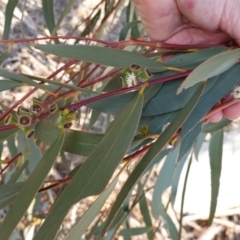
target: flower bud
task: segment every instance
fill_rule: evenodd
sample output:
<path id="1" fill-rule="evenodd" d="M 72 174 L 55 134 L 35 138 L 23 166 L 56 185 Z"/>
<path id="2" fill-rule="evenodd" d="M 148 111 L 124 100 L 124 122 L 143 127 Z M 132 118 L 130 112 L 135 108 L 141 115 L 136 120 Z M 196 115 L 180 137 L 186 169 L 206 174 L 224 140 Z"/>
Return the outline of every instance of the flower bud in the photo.
<path id="1" fill-rule="evenodd" d="M 30 113 L 29 109 L 26 108 L 22 106 L 19 106 L 17 111 L 17 115 L 19 116 L 26 115 L 30 115 Z"/>
<path id="2" fill-rule="evenodd" d="M 236 86 L 238 87 L 235 87 L 232 94 L 234 99 L 240 99 L 240 86 Z"/>
<path id="3" fill-rule="evenodd" d="M 54 113 L 58 110 L 58 106 L 55 102 L 54 104 L 48 106 L 48 109 L 49 113 L 53 114 Z"/>
<path id="4" fill-rule="evenodd" d="M 30 117 L 26 115 L 21 115 L 23 116 L 19 116 L 18 119 L 18 125 L 22 127 L 24 127 L 29 126 L 31 122 L 31 118 Z"/>
<path id="5" fill-rule="evenodd" d="M 140 72 L 138 72 L 137 76 L 140 81 L 143 82 L 149 79 L 152 75 L 150 71 L 146 68 L 142 71 Z"/>
<path id="6" fill-rule="evenodd" d="M 35 133 L 35 130 L 31 129 L 27 129 L 29 130 L 26 130 L 25 135 L 26 133 L 26 138 L 28 139 L 32 137 Z"/>
<path id="7" fill-rule="evenodd" d="M 62 116 L 67 116 L 70 112 L 71 111 L 67 108 L 65 108 L 62 112 Z"/>
<path id="8" fill-rule="evenodd" d="M 34 104 L 30 107 L 30 111 L 32 114 L 39 115 L 42 113 L 42 109 L 41 105 L 38 104 Z"/>
<path id="9" fill-rule="evenodd" d="M 42 104 L 42 100 L 38 98 L 34 97 L 33 97 L 32 101 L 34 106 L 35 104 L 39 105 Z"/>
<path id="10" fill-rule="evenodd" d="M 12 114 L 9 114 L 5 119 L 5 123 L 4 121 L 5 125 L 12 125 L 10 124 L 16 125 L 17 123 L 16 119 L 14 118 Z"/>
<path id="11" fill-rule="evenodd" d="M 135 73 L 136 73 L 141 70 L 141 66 L 137 64 L 131 64 L 130 66 L 130 70 Z"/>
<path id="12" fill-rule="evenodd" d="M 64 129 L 68 129 L 72 126 L 72 122 L 66 122 L 63 127 Z"/>

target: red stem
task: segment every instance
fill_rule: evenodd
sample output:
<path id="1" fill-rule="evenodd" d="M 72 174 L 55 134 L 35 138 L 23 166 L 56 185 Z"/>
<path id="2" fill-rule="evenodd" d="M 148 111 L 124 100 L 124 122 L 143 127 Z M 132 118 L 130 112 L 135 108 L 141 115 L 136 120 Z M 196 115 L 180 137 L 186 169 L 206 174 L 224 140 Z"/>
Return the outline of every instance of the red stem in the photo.
<path id="1" fill-rule="evenodd" d="M 79 108 L 90 103 L 103 99 L 109 97 L 113 96 L 118 95 L 136 90 L 140 88 L 141 88 L 142 84 L 138 84 L 138 85 L 131 87 L 118 89 L 110 92 L 104 93 L 88 99 L 66 106 L 65 106 L 61 109 L 67 108 L 71 111 L 75 111 Z M 156 85 L 160 83 L 169 81 L 177 79 L 183 77 L 188 76 L 191 72 L 193 70 L 190 70 L 185 72 L 176 74 L 171 76 L 164 77 L 150 81 L 149 82 L 149 86 L 151 86 Z"/>
<path id="2" fill-rule="evenodd" d="M 17 159 L 21 156 L 22 156 L 22 153 L 21 152 L 19 153 L 13 158 L 9 161 L 8 162 L 6 166 L 2 169 L 1 168 L 0 175 L 2 175 L 7 168 Z"/>
<path id="3" fill-rule="evenodd" d="M 65 178 L 67 179 L 57 180 L 57 183 L 55 183 L 49 186 L 42 188 L 38 191 L 38 193 L 48 190 L 61 185 L 63 184 L 67 184 L 67 183 L 71 182 L 72 178 Z"/>
<path id="4" fill-rule="evenodd" d="M 3 121 L 13 109 L 19 105 L 26 99 L 30 96 L 36 91 L 39 89 L 36 88 L 34 88 L 29 92 L 27 94 L 14 104 L 6 111 L 0 116 L 0 121 Z M 78 60 L 72 60 L 68 62 L 68 63 L 61 67 L 57 70 L 47 77 L 47 79 L 51 79 L 52 78 L 56 75 L 61 71 L 64 70 L 74 64 L 78 62 Z"/>

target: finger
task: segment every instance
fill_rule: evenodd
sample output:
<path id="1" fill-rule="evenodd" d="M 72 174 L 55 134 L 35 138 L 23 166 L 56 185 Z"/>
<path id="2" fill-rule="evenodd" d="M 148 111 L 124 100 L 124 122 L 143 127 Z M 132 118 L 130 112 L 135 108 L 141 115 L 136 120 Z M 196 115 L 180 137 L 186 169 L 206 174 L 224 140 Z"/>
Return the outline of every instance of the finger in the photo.
<path id="1" fill-rule="evenodd" d="M 205 30 L 212 32 L 216 32 L 220 30 L 224 32 L 236 41 L 240 45 L 240 0 L 230 0 L 232 1 L 224 0 L 176 0 L 180 11 L 189 21 L 193 23 L 197 26 Z"/>
<path id="2" fill-rule="evenodd" d="M 227 108 L 222 110 L 224 116 L 229 119 L 232 120 L 236 119 L 240 117 L 240 102 L 237 102 L 237 103 Z"/>
<path id="3" fill-rule="evenodd" d="M 165 40 L 166 43 L 175 44 L 201 44 L 215 45 L 227 42 L 231 39 L 228 35 L 222 32 L 212 33 L 214 32 L 208 32 L 201 29 L 195 28 L 187 28 L 175 34 L 166 41 Z"/>
<path id="4" fill-rule="evenodd" d="M 224 0 L 227 2 L 226 5 L 225 9 L 223 13 L 221 25 L 221 29 L 226 32 L 240 45 L 240 1 L 238 0 L 234 0 L 228 1 Z"/>
<path id="5" fill-rule="evenodd" d="M 179 9 L 181 12 L 189 21 L 193 23 L 197 26 L 203 29 L 208 31 L 213 32 L 219 31 L 222 15 L 224 11 L 226 0 L 177 0 L 177 4 Z"/>
<path id="6" fill-rule="evenodd" d="M 185 27 L 182 26 L 181 15 L 174 0 L 133 0 L 137 9 L 141 19 L 144 27 L 148 35 L 152 40 L 165 41 L 175 33 L 179 31 Z"/>
<path id="7" fill-rule="evenodd" d="M 208 118 L 209 121 L 214 123 L 217 122 L 218 122 L 222 119 L 223 115 L 222 111 L 220 111 L 214 114 L 209 117 Z"/>

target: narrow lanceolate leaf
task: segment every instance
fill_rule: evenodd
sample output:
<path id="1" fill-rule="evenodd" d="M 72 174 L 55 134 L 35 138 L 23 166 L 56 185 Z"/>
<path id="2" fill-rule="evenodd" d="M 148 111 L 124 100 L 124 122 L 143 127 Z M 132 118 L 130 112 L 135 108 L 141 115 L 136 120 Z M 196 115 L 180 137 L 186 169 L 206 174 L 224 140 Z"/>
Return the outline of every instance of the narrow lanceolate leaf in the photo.
<path id="1" fill-rule="evenodd" d="M 28 161 L 25 161 L 24 163 L 17 167 L 11 176 L 8 182 L 8 184 L 11 183 L 15 183 L 18 179 L 23 171 L 27 166 L 28 165 Z"/>
<path id="2" fill-rule="evenodd" d="M 34 240 L 50 239 L 54 239 L 59 228 L 65 216 L 73 204 L 87 196 L 96 195 L 103 191 L 116 168 L 128 149 L 135 135 L 141 114 L 143 103 L 143 94 L 141 90 L 134 100 L 124 107 L 116 117 L 103 139 L 93 151 L 85 162 L 76 172 L 73 177 L 71 182 L 65 188 L 53 206 L 51 211 L 36 236 Z"/>
<path id="3" fill-rule="evenodd" d="M 232 121 L 228 119 L 224 118 L 222 118 L 222 120 L 216 123 L 207 122 L 207 123 L 202 126 L 202 132 L 206 133 L 210 132 L 214 132 L 224 128 L 225 127 L 229 125 Z"/>
<path id="4" fill-rule="evenodd" d="M 54 29 L 55 25 L 54 13 L 53 8 L 54 10 L 53 4 L 53 0 L 42 0 L 42 8 L 45 21 L 48 29 L 50 33 L 52 33 Z"/>
<path id="5" fill-rule="evenodd" d="M 43 157 L 28 179 L 23 185 L 19 193 L 12 204 L 8 213 L 4 221 L 0 226 L 1 239 L 8 239 L 22 217 L 27 210 L 32 201 L 44 180 L 52 166 L 61 148 L 64 137 L 63 131 L 50 148 L 48 149 Z"/>
<path id="6" fill-rule="evenodd" d="M 23 75 L 27 77 L 28 77 L 28 78 L 36 80 L 47 83 L 50 85 L 53 85 L 68 89 L 86 93 L 98 95 L 99 94 L 98 92 L 87 89 L 81 88 L 67 84 L 52 80 L 51 80 L 44 78 L 36 76 L 25 74 Z"/>
<path id="7" fill-rule="evenodd" d="M 71 230 L 65 240 L 75 240 L 80 238 L 84 233 L 88 227 L 92 222 L 99 212 L 109 196 L 113 190 L 118 180 L 118 178 L 115 178 L 111 183 L 102 193 L 86 212 L 84 214 L 81 218 Z"/>
<path id="8" fill-rule="evenodd" d="M 63 11 L 61 13 L 60 17 L 58 19 L 54 29 L 53 28 L 52 35 L 55 35 L 58 29 L 64 18 L 67 14 L 71 8 L 72 6 L 75 2 L 75 0 L 69 0 L 65 5 L 65 7 Z"/>
<path id="9" fill-rule="evenodd" d="M 37 165 L 41 159 L 42 158 L 42 154 L 41 151 L 39 147 L 36 143 L 33 138 L 31 138 L 27 139 L 24 132 L 23 131 L 19 131 L 18 136 L 18 149 L 23 155 L 23 159 L 24 159 L 29 161 L 28 168 L 28 169 L 31 174 L 33 170 Z"/>
<path id="10" fill-rule="evenodd" d="M 213 133 L 212 136 L 209 147 L 210 162 L 211 172 L 211 203 L 209 217 L 208 223 L 211 225 L 215 212 L 217 205 L 217 201 L 219 190 L 220 184 L 220 180 L 222 165 L 222 160 L 223 140 L 223 130 L 220 130 Z"/>
<path id="11" fill-rule="evenodd" d="M 130 30 L 134 27 L 138 25 L 140 22 L 139 20 L 135 20 L 137 21 L 133 21 L 127 24 L 121 31 L 119 37 L 119 41 L 121 41 L 125 40 L 129 31 Z"/>
<path id="12" fill-rule="evenodd" d="M 10 32 L 12 19 L 14 10 L 18 2 L 18 0 L 8 0 L 7 7 L 6 5 L 5 18 L 5 22 L 4 26 L 3 39 L 7 39 L 9 38 L 9 34 Z"/>
<path id="13" fill-rule="evenodd" d="M 181 160 L 186 153 L 188 153 L 194 144 L 197 138 L 201 132 L 201 128 L 202 124 L 201 122 L 193 128 L 181 141 L 181 146 L 178 158 L 178 162 L 181 161 Z"/>
<path id="14" fill-rule="evenodd" d="M 20 182 L 18 183 L 12 183 L 0 186 L 0 209 L 1 209 L 9 205 L 13 202 L 14 199 L 17 195 L 22 187 L 24 183 Z"/>
<path id="15" fill-rule="evenodd" d="M 194 150 L 195 158 L 198 159 L 198 156 L 202 146 L 207 134 L 205 133 L 200 133 L 194 145 Z"/>
<path id="16" fill-rule="evenodd" d="M 124 236 L 134 236 L 141 235 L 147 233 L 153 229 L 150 227 L 142 227 L 140 228 L 134 228 L 128 229 L 124 229 L 119 232 L 119 235 Z"/>
<path id="17" fill-rule="evenodd" d="M 165 190 L 170 186 L 173 181 L 173 178 L 176 165 L 180 148 L 180 143 L 173 151 L 169 153 L 160 171 L 156 181 L 153 193 L 152 204 L 152 212 L 153 216 L 157 219 L 159 219 L 161 212 L 159 209 L 161 209 L 162 201 L 162 195 Z"/>
<path id="18" fill-rule="evenodd" d="M 9 138 L 19 131 L 19 128 L 13 128 L 15 129 L 3 130 L 1 131 L 0 136 L 0 142 L 2 142 Z"/>
<path id="19" fill-rule="evenodd" d="M 27 84 L 27 85 L 36 87 L 36 88 L 48 91 L 48 88 L 46 86 L 42 85 L 39 84 L 26 77 L 22 76 L 23 75 L 13 73 L 1 68 L 0 69 L 0 76 L 20 83 Z"/>
<path id="20" fill-rule="evenodd" d="M 148 239 L 153 239 L 154 235 L 153 227 L 151 218 L 150 213 L 148 207 L 147 199 L 145 195 L 143 195 L 140 200 L 139 203 L 141 214 L 142 214 L 145 225 L 145 226 L 153 228 L 152 229 L 151 231 L 147 233 L 148 237 Z"/>
<path id="21" fill-rule="evenodd" d="M 143 158 L 133 171 L 121 190 L 109 214 L 104 228 L 103 233 L 105 233 L 118 212 L 124 200 L 133 187 L 137 181 L 142 175 L 147 168 L 154 159 L 158 157 L 162 150 L 172 137 L 184 123 L 198 101 L 204 89 L 205 83 L 201 83 L 199 87 L 195 93 L 183 109 L 179 113 L 168 127 L 160 136 Z M 165 219 L 168 219 L 167 215 Z"/>
<path id="22" fill-rule="evenodd" d="M 19 82 L 16 82 L 8 80 L 0 80 L 0 92 L 14 88 L 22 86 L 23 84 Z"/>
<path id="23" fill-rule="evenodd" d="M 169 60 L 170 61 L 168 61 L 164 63 L 168 66 L 186 69 L 193 69 L 197 67 L 197 66 L 211 57 L 212 57 L 223 52 L 229 51 L 229 48 L 222 46 L 221 47 L 217 47 L 209 49 L 209 48 L 196 51 L 192 53 L 179 54 Z"/>
<path id="24" fill-rule="evenodd" d="M 196 84 L 197 83 L 207 79 L 218 75 L 226 71 L 239 61 L 238 60 L 240 57 L 240 49 L 236 49 L 231 51 L 221 53 L 209 59 L 197 67 L 185 80 L 181 85 L 178 90 L 177 93 L 183 92 L 182 91 L 182 90 L 190 87 Z"/>
<path id="25" fill-rule="evenodd" d="M 212 107 L 228 94 L 229 94 L 232 89 L 240 82 L 240 65 L 238 62 L 237 64 L 227 71 L 221 74 L 218 78 L 215 84 L 209 89 L 207 93 L 203 95 L 187 120 L 182 127 L 180 134 L 183 139 L 187 133 L 192 130 L 194 126 L 196 126 L 201 119 L 209 112 Z"/>
<path id="26" fill-rule="evenodd" d="M 159 71 L 167 69 L 163 64 L 156 62 L 141 55 L 140 54 L 123 50 L 103 47 L 83 45 L 53 45 L 47 44 L 49 45 L 45 45 L 37 44 L 36 48 L 49 53 L 60 56 L 89 62 L 110 66 L 121 68 L 128 67 L 133 63 L 141 65 L 141 66 L 149 68 L 149 70 L 154 71 Z"/>
<path id="27" fill-rule="evenodd" d="M 103 134 L 100 134 L 84 132 L 75 130 L 69 130 L 69 132 L 66 132 L 65 135 L 64 141 L 62 146 L 62 150 L 68 152 L 79 155 L 85 156 L 89 156 L 97 145 L 99 144 L 103 137 Z M 41 121 L 36 125 L 35 132 L 35 136 L 37 139 L 46 143 L 49 145 L 53 144 L 53 143 L 61 131 L 59 128 L 51 124 Z"/>

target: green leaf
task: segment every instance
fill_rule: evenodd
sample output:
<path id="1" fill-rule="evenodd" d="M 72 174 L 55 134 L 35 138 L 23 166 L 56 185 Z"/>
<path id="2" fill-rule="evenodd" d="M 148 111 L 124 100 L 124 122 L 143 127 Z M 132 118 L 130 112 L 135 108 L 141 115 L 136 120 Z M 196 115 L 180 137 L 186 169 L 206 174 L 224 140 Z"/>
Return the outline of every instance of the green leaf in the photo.
<path id="1" fill-rule="evenodd" d="M 96 122 L 99 117 L 100 117 L 101 114 L 102 113 L 96 110 L 92 110 L 91 112 L 91 116 L 89 122 L 88 129 L 91 129 Z"/>
<path id="2" fill-rule="evenodd" d="M 195 143 L 194 150 L 195 148 L 194 155 L 195 153 L 195 158 L 198 159 L 198 156 L 201 149 L 203 143 L 206 137 L 206 133 L 200 133 Z"/>
<path id="3" fill-rule="evenodd" d="M 2 142 L 11 137 L 19 131 L 19 128 L 15 128 L 13 129 L 12 129 L 1 131 L 0 138 L 0 142 Z"/>
<path id="4" fill-rule="evenodd" d="M 137 92 L 129 92 L 131 93 L 122 94 L 102 99 L 98 101 L 92 102 L 94 103 L 87 104 L 88 107 L 102 112 L 111 114 L 116 115 L 123 107 L 134 99 L 137 94 Z"/>
<path id="5" fill-rule="evenodd" d="M 18 150 L 16 146 L 16 140 L 15 136 L 11 136 L 13 137 L 7 139 L 7 143 L 8 149 L 10 152 L 12 156 L 16 156 L 18 154 Z"/>
<path id="6" fill-rule="evenodd" d="M 53 0 L 42 0 L 42 9 L 44 18 L 48 29 L 50 33 L 52 33 L 55 27 L 54 10 L 54 5 Z"/>
<path id="7" fill-rule="evenodd" d="M 19 193 L 12 204 L 8 213 L 2 224 L 0 225 L 1 239 L 8 239 L 22 217 L 27 210 L 32 201 L 35 196 L 41 185 L 51 168 L 61 148 L 64 137 L 64 131 L 60 135 L 52 145 L 46 152 L 40 162 L 29 177 L 27 181 L 23 185 Z"/>
<path id="8" fill-rule="evenodd" d="M 143 110 L 143 116 L 150 116 L 159 115 L 175 111 L 181 109 L 188 101 L 198 86 L 194 86 L 194 88 L 183 92 L 182 94 L 176 95 L 177 88 L 179 87 L 183 79 L 179 80 L 172 81 L 170 82 L 164 83 L 162 87 L 159 91 L 146 105 Z"/>
<path id="9" fill-rule="evenodd" d="M 12 183 L 0 186 L 0 209 L 1 209 L 11 204 L 19 192 L 22 187 L 24 183 L 22 182 L 18 182 L 20 183 Z"/>
<path id="10" fill-rule="evenodd" d="M 73 204 L 85 197 L 98 194 L 104 189 L 119 163 L 124 156 L 131 143 L 136 132 L 142 109 L 143 103 L 143 95 L 141 90 L 136 98 L 126 106 L 121 111 L 116 117 L 107 133 L 85 162 L 76 172 L 73 177 L 71 182 L 64 189 L 53 206 L 51 212 L 46 219 L 36 236 L 34 240 L 38 240 L 46 238 L 53 240 L 65 216 Z"/>
<path id="11" fill-rule="evenodd" d="M 23 84 L 19 82 L 16 82 L 8 80 L 0 80 L 0 92 L 14 88 L 22 86 Z"/>
<path id="12" fill-rule="evenodd" d="M 217 82 L 210 88 L 207 93 L 203 95 L 183 126 L 180 133 L 181 137 L 184 138 L 187 133 L 192 130 L 197 123 L 202 120 L 202 119 L 210 110 L 214 105 L 228 94 L 229 94 L 232 89 L 240 82 L 240 64 L 237 64 L 230 69 L 219 76 Z"/>
<path id="13" fill-rule="evenodd" d="M 60 26 L 60 25 L 64 18 L 67 14 L 71 8 L 72 6 L 75 2 L 75 0 L 69 0 L 65 5 L 65 7 L 60 16 L 55 26 L 55 27 L 51 33 L 53 34 L 51 35 L 56 35 L 56 33 L 58 29 Z"/>
<path id="14" fill-rule="evenodd" d="M 201 131 L 202 122 L 201 124 L 201 122 L 195 126 L 192 131 L 191 131 L 181 140 L 180 145 L 181 145 L 179 154 L 178 158 L 178 162 L 181 161 L 182 157 L 187 153 L 188 153 L 194 144 Z"/>
<path id="15" fill-rule="evenodd" d="M 143 67 L 147 67 L 151 71 L 162 71 L 167 69 L 163 64 L 156 62 L 141 55 L 137 53 L 118 49 L 102 47 L 95 46 L 81 45 L 53 45 L 47 44 L 49 45 L 45 45 L 37 44 L 36 48 L 49 53 L 60 56 L 89 62 L 110 66 L 121 68 L 128 67 L 133 63 L 141 65 Z"/>
<path id="16" fill-rule="evenodd" d="M 145 195 L 144 193 L 139 202 L 139 203 L 141 214 L 142 214 L 145 225 L 146 226 L 152 228 L 150 229 L 152 230 L 147 233 L 148 237 L 148 239 L 153 239 L 154 234 L 152 222 L 150 214 L 148 207 L 148 205 L 147 200 Z"/>
<path id="17" fill-rule="evenodd" d="M 21 166 L 16 167 L 15 171 L 12 173 L 10 178 L 8 182 L 8 184 L 13 183 L 15 183 L 18 179 L 23 171 L 27 166 L 29 162 L 27 161 L 25 161 L 25 162 L 20 165 Z"/>
<path id="18" fill-rule="evenodd" d="M 36 88 L 48 91 L 48 88 L 46 86 L 42 85 L 39 84 L 35 82 L 28 78 L 21 75 L 10 72 L 4 69 L 0 68 L 0 76 L 4 77 L 22 84 L 22 83 L 32 86 L 36 87 Z"/>
<path id="19" fill-rule="evenodd" d="M 183 168 L 185 164 L 189 154 L 187 154 L 189 153 L 185 154 L 181 160 L 176 166 L 176 168 L 174 174 L 173 181 L 171 185 L 171 200 L 172 206 L 174 206 L 177 194 L 177 192 L 179 188 L 179 182 Z"/>
<path id="20" fill-rule="evenodd" d="M 223 141 L 223 130 L 220 130 L 213 133 L 210 141 L 209 150 L 210 161 L 211 173 L 211 203 L 208 224 L 211 225 L 214 217 L 215 212 L 217 205 L 217 201 L 219 190 L 220 184 L 220 180 L 222 165 L 222 161 Z"/>
<path id="21" fill-rule="evenodd" d="M 183 91 L 182 93 L 177 95 L 176 93 L 178 88 L 183 80 L 183 78 L 181 78 L 176 80 L 164 83 L 162 87 L 158 92 L 146 105 L 143 110 L 143 116 L 151 116 L 160 115 L 171 112 L 179 110 L 184 107 L 184 106 L 189 100 L 196 89 L 197 89 L 198 85 L 193 86 L 193 87 Z M 217 79 L 218 78 L 213 78 L 208 81 L 207 82 L 204 91 L 203 95 L 208 94 L 208 93 L 212 86 L 216 83 Z"/>
<path id="22" fill-rule="evenodd" d="M 91 133 L 78 131 L 76 130 L 69 130 L 69 132 L 66 132 L 62 148 L 62 150 L 68 152 L 79 155 L 88 156 L 91 154 L 94 149 L 99 143 L 102 140 L 103 136 L 102 134 Z M 61 130 L 57 127 L 51 124 L 41 121 L 36 125 L 35 132 L 35 137 L 39 140 L 51 145 L 59 134 L 60 134 Z"/>
<path id="23" fill-rule="evenodd" d="M 28 78 L 44 82 L 49 84 L 50 85 L 58 86 L 63 88 L 77 91 L 85 93 L 94 94 L 92 95 L 97 95 L 100 93 L 87 89 L 78 87 L 63 83 L 57 81 L 51 80 L 44 78 L 36 76 L 25 74 L 23 75 L 27 77 L 28 77 Z M 47 89 L 50 90 L 49 86 L 47 86 Z"/>
<path id="24" fill-rule="evenodd" d="M 154 86 L 150 86 L 145 90 L 144 95 L 144 106 L 146 105 L 148 101 L 154 97 L 161 88 L 162 86 L 161 82 L 160 84 Z"/>
<path id="25" fill-rule="evenodd" d="M 189 115 L 195 106 L 201 95 L 204 89 L 205 84 L 203 82 L 199 87 L 195 93 L 183 109 L 179 113 L 172 122 L 167 128 L 160 136 L 150 149 L 144 156 L 137 166 L 135 168 L 127 180 L 120 192 L 115 202 L 112 207 L 105 225 L 103 233 L 105 233 L 111 223 L 119 210 L 124 200 L 135 184 L 155 158 L 158 158 L 158 154 L 161 154 L 161 151 L 186 120 Z M 165 216 L 171 226 L 172 228 L 172 225 L 168 217 Z"/>
<path id="26" fill-rule="evenodd" d="M 125 40 L 129 31 L 130 30 L 134 27 L 138 25 L 140 22 L 139 20 L 135 20 L 137 21 L 133 21 L 127 24 L 121 31 L 119 37 L 119 41 L 121 41 Z"/>
<path id="27" fill-rule="evenodd" d="M 150 163 L 147 168 L 146 168 L 144 173 L 145 173 L 152 170 L 152 169 L 155 165 L 160 163 L 164 158 L 164 157 L 168 155 L 171 150 L 172 149 L 165 149 L 163 150 L 158 154 L 157 155 Z"/>
<path id="28" fill-rule="evenodd" d="M 88 227 L 92 222 L 99 212 L 104 204 L 116 185 L 118 178 L 115 178 L 111 183 L 102 193 L 89 208 L 84 214 L 81 218 L 74 226 L 69 233 L 65 240 L 75 240 L 81 237 L 84 233 Z"/>
<path id="29" fill-rule="evenodd" d="M 8 48 L 8 49 L 4 51 L 4 52 L 0 54 L 0 64 L 1 66 L 3 62 L 7 57 L 8 55 L 11 50 L 11 48 Z"/>
<path id="30" fill-rule="evenodd" d="M 179 151 L 180 149 L 180 145 L 178 145 L 173 151 L 168 154 L 166 159 L 158 175 L 155 185 L 153 193 L 152 202 L 152 215 L 158 220 L 161 214 L 161 209 L 163 204 L 162 201 L 162 195 L 165 190 L 172 184 L 175 170 L 178 158 Z"/>
<path id="31" fill-rule="evenodd" d="M 166 124 L 171 122 L 176 116 L 179 112 L 180 111 L 174 111 L 176 112 L 172 112 L 164 114 L 158 116 L 142 117 L 139 125 L 140 127 L 146 125 L 148 126 L 148 130 L 150 134 L 161 134 L 163 130 L 163 126 Z"/>
<path id="32" fill-rule="evenodd" d="M 240 49 L 236 49 L 234 50 L 218 54 L 215 56 L 209 59 L 197 67 L 185 80 L 181 85 L 178 90 L 177 93 L 179 94 L 184 89 L 186 89 L 204 80 L 206 80 L 213 77 L 218 75 L 226 71 L 232 67 L 233 65 L 237 63 L 239 58 L 240 58 Z"/>
<path id="33" fill-rule="evenodd" d="M 13 13 L 16 6 L 18 2 L 18 0 L 8 0 L 7 7 L 6 5 L 5 18 L 5 22 L 4 26 L 3 39 L 8 39 L 9 37 L 10 30 L 11 28 L 11 24 L 13 16 Z"/>
<path id="34" fill-rule="evenodd" d="M 120 237 L 121 236 L 134 236 L 141 235 L 147 233 L 153 229 L 150 227 L 138 227 L 140 228 L 136 228 L 124 229 L 119 232 Z"/>
<path id="35" fill-rule="evenodd" d="M 228 51 L 230 49 L 226 47 L 215 47 L 215 48 L 199 50 L 195 52 L 191 53 L 187 53 L 179 54 L 172 58 L 168 61 L 165 62 L 165 65 L 173 67 L 181 68 L 190 70 L 191 69 L 196 68 L 199 64 L 203 62 L 207 59 L 216 55 L 217 54 Z"/>
<path id="36" fill-rule="evenodd" d="M 42 158 L 42 154 L 39 148 L 36 144 L 33 138 L 31 138 L 27 139 L 24 132 L 23 131 L 19 131 L 18 138 L 18 148 L 19 152 L 22 152 L 25 160 L 29 161 L 28 168 L 31 174 L 41 159 Z"/>
<path id="37" fill-rule="evenodd" d="M 202 125 L 202 132 L 206 133 L 210 132 L 214 132 L 219 130 L 229 125 L 232 121 L 223 117 L 224 118 L 220 119 L 222 120 L 216 123 L 208 122 Z"/>

